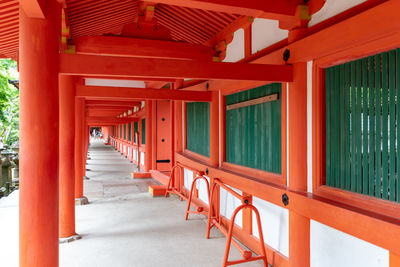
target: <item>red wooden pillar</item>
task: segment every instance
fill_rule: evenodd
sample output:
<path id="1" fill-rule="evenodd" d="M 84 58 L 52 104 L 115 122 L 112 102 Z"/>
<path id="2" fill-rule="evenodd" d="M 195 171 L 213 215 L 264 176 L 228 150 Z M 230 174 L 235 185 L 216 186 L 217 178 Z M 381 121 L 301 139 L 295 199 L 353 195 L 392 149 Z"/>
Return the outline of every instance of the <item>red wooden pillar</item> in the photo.
<path id="1" fill-rule="evenodd" d="M 59 213 L 59 238 L 68 238 L 76 235 L 75 230 L 75 164 L 74 160 L 75 128 L 75 121 L 74 114 L 70 110 L 74 110 L 75 100 L 75 81 L 73 76 L 59 76 L 59 81 L 60 121 L 60 146 L 59 163 L 60 167 L 59 174 L 59 198 L 60 202 Z"/>
<path id="2" fill-rule="evenodd" d="M 174 121 L 173 125 L 174 129 L 174 137 L 171 137 L 174 143 L 174 154 L 183 152 L 183 119 L 182 121 L 183 111 L 182 107 L 183 105 L 183 101 L 175 101 L 173 102 L 174 108 L 174 116 L 170 116 Z M 178 175 L 175 174 L 174 178 L 175 180 L 175 186 L 180 192 L 183 185 L 183 172 Z M 178 80 L 175 84 L 175 88 L 177 89 L 182 88 L 183 84 L 183 80 Z M 172 161 L 172 166 L 176 165 L 175 158 L 174 159 L 173 163 Z M 177 171 L 183 171 L 181 170 L 177 169 L 179 170 Z"/>
<path id="3" fill-rule="evenodd" d="M 58 67 L 58 52 L 60 37 L 60 25 L 61 7 L 57 1 L 47 1 L 47 7 L 44 19 L 30 18 L 21 5 L 19 14 L 19 40 L 20 44 L 19 53 L 20 87 L 20 158 L 19 229 L 20 267 L 37 267 L 48 266 L 57 267 L 59 258 L 58 245 L 59 241 L 58 237 L 58 211 L 59 205 L 58 196 L 59 144 Z"/>
<path id="4" fill-rule="evenodd" d="M 307 102 L 307 67 L 306 63 L 297 63 L 293 65 L 293 82 L 289 83 L 288 100 L 289 107 L 288 114 L 288 119 L 289 125 L 288 129 L 289 147 L 289 170 L 288 174 L 289 180 L 289 189 L 297 191 L 307 191 Z M 310 267 L 310 219 L 298 214 L 289 209 L 289 267 Z"/>
<path id="5" fill-rule="evenodd" d="M 152 106 L 152 112 L 151 110 L 152 118 L 152 144 L 154 144 L 152 147 L 152 152 L 151 169 L 157 170 L 157 104 L 158 106 L 157 100 L 151 100 Z"/>
<path id="6" fill-rule="evenodd" d="M 84 162 L 84 140 L 85 136 L 83 135 L 84 131 L 84 118 L 85 114 L 84 109 L 84 99 L 75 97 L 75 102 L 75 198 L 77 204 L 84 204 L 87 200 L 83 195 L 83 185 L 84 167 L 85 169 Z"/>
<path id="7" fill-rule="evenodd" d="M 152 101 L 147 100 L 145 104 L 145 170 L 147 173 L 151 169 L 152 161 Z"/>
<path id="8" fill-rule="evenodd" d="M 218 167 L 219 165 L 219 91 L 215 91 L 213 92 L 212 93 L 212 100 L 210 104 L 210 164 L 213 166 Z"/>

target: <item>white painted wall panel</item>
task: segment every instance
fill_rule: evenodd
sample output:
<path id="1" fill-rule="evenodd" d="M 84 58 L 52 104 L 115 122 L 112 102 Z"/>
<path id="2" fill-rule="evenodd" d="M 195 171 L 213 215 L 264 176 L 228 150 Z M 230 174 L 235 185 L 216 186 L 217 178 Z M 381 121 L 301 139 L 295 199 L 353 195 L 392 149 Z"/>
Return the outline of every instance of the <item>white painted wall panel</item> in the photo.
<path id="1" fill-rule="evenodd" d="M 143 152 L 139 152 L 141 153 L 140 156 L 140 163 L 141 165 L 145 165 L 145 153 Z"/>
<path id="2" fill-rule="evenodd" d="M 261 220 L 264 242 L 287 257 L 289 256 L 289 214 L 288 210 L 268 202 L 256 197 L 253 197 L 253 204 L 259 211 Z M 259 234 L 258 230 L 256 217 L 254 213 L 253 214 L 252 221 L 253 235 L 259 238 Z"/>
<path id="3" fill-rule="evenodd" d="M 190 190 L 191 185 L 193 180 L 193 175 L 194 175 L 192 171 L 187 169 L 184 169 L 184 187 L 188 190 Z"/>
<path id="4" fill-rule="evenodd" d="M 311 267 L 389 267 L 389 251 L 362 240 L 337 230 L 315 221 L 311 219 L 310 226 L 310 255 Z"/>
<path id="5" fill-rule="evenodd" d="M 203 179 L 199 179 L 198 181 L 197 179 L 197 188 L 199 192 L 199 199 L 206 203 L 208 206 L 209 204 L 209 202 L 207 190 L 207 186 L 204 180 Z M 210 184 L 210 180 L 209 178 L 205 176 L 208 181 L 208 184 Z"/>
<path id="6" fill-rule="evenodd" d="M 230 220 L 233 213 L 236 208 L 241 205 L 241 201 L 237 198 L 224 189 L 222 187 L 220 190 L 220 214 L 229 219 Z M 240 227 L 242 227 L 243 223 L 242 215 L 242 211 L 240 211 L 237 215 L 235 219 L 235 224 Z M 240 194 L 242 194 L 242 192 L 238 190 L 231 187 L 230 188 Z"/>
<path id="7" fill-rule="evenodd" d="M 137 153 L 136 149 L 133 149 L 133 158 L 136 162 L 137 158 Z"/>
<path id="8" fill-rule="evenodd" d="M 99 86 L 118 87 L 124 87 L 141 88 L 145 88 L 145 82 L 143 81 L 122 80 L 108 79 L 86 78 L 85 78 L 85 85 L 92 86 Z"/>
<path id="9" fill-rule="evenodd" d="M 278 21 L 265 19 L 256 18 L 252 24 L 252 52 L 253 54 L 271 45 L 288 37 L 288 31 L 280 29 Z"/>
<path id="10" fill-rule="evenodd" d="M 326 0 L 325 4 L 324 4 L 323 8 L 313 15 L 311 21 L 309 22 L 309 26 L 312 26 L 321 22 L 342 12 L 364 2 L 366 2 L 366 0 Z"/>
<path id="11" fill-rule="evenodd" d="M 244 52 L 245 47 L 244 34 L 244 30 L 242 29 L 238 29 L 238 30 L 234 32 L 234 36 L 232 41 L 227 47 L 226 52 L 226 56 L 223 62 L 236 62 L 244 58 L 245 56 L 245 50 Z"/>

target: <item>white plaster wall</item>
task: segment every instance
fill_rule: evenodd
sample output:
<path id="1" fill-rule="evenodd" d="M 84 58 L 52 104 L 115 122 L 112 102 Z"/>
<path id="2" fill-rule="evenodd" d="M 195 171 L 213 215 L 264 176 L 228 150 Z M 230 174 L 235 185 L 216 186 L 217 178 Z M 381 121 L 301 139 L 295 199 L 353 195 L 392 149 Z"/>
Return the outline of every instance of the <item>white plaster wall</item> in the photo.
<path id="1" fill-rule="evenodd" d="M 137 160 L 137 153 L 136 149 L 133 149 L 133 159 L 136 160 Z"/>
<path id="2" fill-rule="evenodd" d="M 310 255 L 311 267 L 389 267 L 389 251 L 357 238 L 312 220 L 310 221 Z"/>
<path id="3" fill-rule="evenodd" d="M 194 173 L 192 171 L 185 168 L 184 171 L 184 187 L 189 191 L 190 191 L 191 183 L 192 185 L 193 177 Z"/>
<path id="4" fill-rule="evenodd" d="M 366 0 L 326 0 L 325 4 L 324 4 L 323 8 L 313 15 L 311 21 L 309 22 L 309 26 L 312 26 L 321 22 L 342 12 L 364 2 L 366 2 Z"/>
<path id="5" fill-rule="evenodd" d="M 288 30 L 283 30 L 279 28 L 279 21 L 274 20 L 255 18 L 252 24 L 252 52 L 253 54 L 271 45 L 288 37 Z"/>
<path id="6" fill-rule="evenodd" d="M 311 61 L 307 62 L 307 191 L 311 193 L 312 193 L 312 138 L 312 69 L 313 63 L 314 62 Z"/>
<path id="7" fill-rule="evenodd" d="M 244 30 L 242 29 L 238 29 L 238 30 L 234 32 L 234 36 L 232 41 L 227 47 L 226 52 L 226 56 L 223 62 L 235 62 L 240 60 L 244 58 L 245 56 L 245 49 Z"/>
<path id="8" fill-rule="evenodd" d="M 253 204 L 259 211 L 261 220 L 264 242 L 287 257 L 289 256 L 289 211 L 285 209 L 273 204 L 256 197 L 253 197 Z M 253 211 L 252 223 L 253 235 L 259 238 L 259 235 L 256 217 Z"/>
<path id="9" fill-rule="evenodd" d="M 99 86 L 118 87 L 126 87 L 141 88 L 145 88 L 145 82 L 143 81 L 122 80 L 108 79 L 86 78 L 85 78 L 85 85 L 92 86 Z"/>
<path id="10" fill-rule="evenodd" d="M 220 190 L 220 214 L 230 220 L 233 213 L 236 208 L 241 205 L 241 201 L 237 198 L 224 189 L 222 187 Z M 237 215 L 235 219 L 235 224 L 240 227 L 243 227 L 242 211 L 240 211 Z M 230 188 L 240 194 L 242 194 L 242 192 L 241 191 L 231 187 Z"/>
<path id="11" fill-rule="evenodd" d="M 201 200 L 208 205 L 209 205 L 209 202 L 207 190 L 207 186 L 204 180 L 203 179 L 199 179 L 198 181 L 197 179 L 197 186 L 196 184 L 199 194 L 199 199 Z M 208 184 L 210 184 L 210 180 L 208 176 L 207 178 L 206 176 L 204 177 L 208 180 Z"/>
<path id="12" fill-rule="evenodd" d="M 140 156 L 140 163 L 141 165 L 145 165 L 145 153 L 143 152 L 139 152 L 141 153 Z"/>

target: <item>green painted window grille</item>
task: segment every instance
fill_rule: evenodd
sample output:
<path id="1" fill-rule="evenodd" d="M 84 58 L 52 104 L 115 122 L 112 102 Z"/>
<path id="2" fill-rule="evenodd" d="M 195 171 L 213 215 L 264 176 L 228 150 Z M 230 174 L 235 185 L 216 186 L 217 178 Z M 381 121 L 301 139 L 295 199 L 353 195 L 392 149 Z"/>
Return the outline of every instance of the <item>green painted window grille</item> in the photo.
<path id="1" fill-rule="evenodd" d="M 132 129 L 131 125 L 132 126 L 130 122 L 128 125 L 128 141 L 131 141 L 132 140 L 131 136 L 132 134 L 131 129 L 132 131 L 131 127 Z"/>
<path id="2" fill-rule="evenodd" d="M 326 89 L 326 185 L 368 195 L 387 200 L 400 202 L 400 157 L 398 153 L 397 146 L 400 135 L 400 97 L 400 49 L 397 49 L 340 65 L 327 68 L 325 73 Z"/>
<path id="3" fill-rule="evenodd" d="M 145 139 L 146 141 L 145 136 L 145 119 L 142 119 L 142 144 L 145 144 Z"/>
<path id="4" fill-rule="evenodd" d="M 136 143 L 137 142 L 136 137 L 136 133 L 138 133 L 138 122 L 136 122 L 138 121 L 134 122 L 134 142 Z"/>
<path id="5" fill-rule="evenodd" d="M 121 123 L 120 128 L 119 138 L 122 138 L 122 125 Z"/>
<path id="6" fill-rule="evenodd" d="M 194 102 L 190 103 L 187 103 L 186 110 L 187 110 L 186 123 L 186 145 L 187 149 L 191 151 L 207 157 L 211 156 L 210 155 L 210 104 L 206 102 Z"/>
<path id="7" fill-rule="evenodd" d="M 124 126 L 124 140 L 126 140 L 126 124 L 122 125 Z"/>
<path id="8" fill-rule="evenodd" d="M 232 109 L 226 111 L 226 161 L 230 163 L 270 172 L 281 174 L 281 101 L 280 97 L 282 88 L 281 83 L 274 83 L 249 90 L 233 94 L 226 96 L 226 105 L 234 104 L 271 95 L 278 94 L 278 99 L 273 101 L 249 106 Z"/>

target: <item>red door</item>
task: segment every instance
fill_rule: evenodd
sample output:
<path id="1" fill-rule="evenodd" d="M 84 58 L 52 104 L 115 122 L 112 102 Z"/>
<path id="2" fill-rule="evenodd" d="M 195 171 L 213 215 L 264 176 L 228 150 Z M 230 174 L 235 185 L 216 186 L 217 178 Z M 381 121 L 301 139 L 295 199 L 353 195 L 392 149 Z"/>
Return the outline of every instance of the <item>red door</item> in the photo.
<path id="1" fill-rule="evenodd" d="M 171 171 L 171 131 L 170 127 L 171 123 L 170 112 L 170 101 L 166 100 L 158 100 L 157 103 L 157 150 L 156 148 L 157 154 L 156 160 L 157 166 L 157 170 L 162 171 Z"/>

